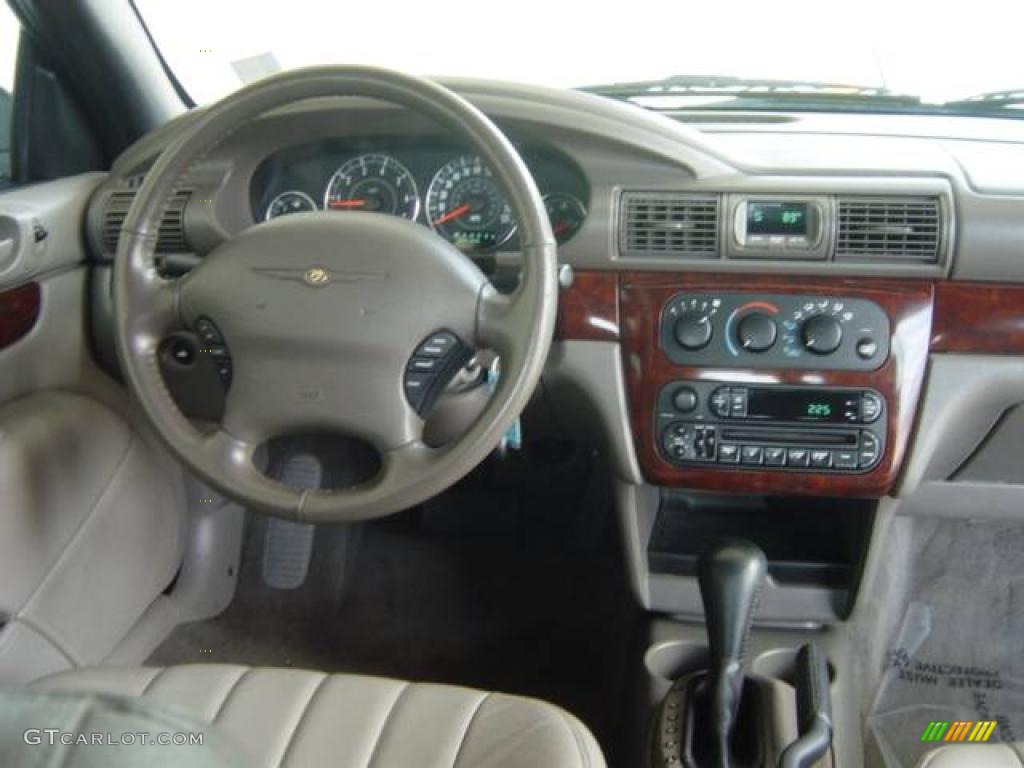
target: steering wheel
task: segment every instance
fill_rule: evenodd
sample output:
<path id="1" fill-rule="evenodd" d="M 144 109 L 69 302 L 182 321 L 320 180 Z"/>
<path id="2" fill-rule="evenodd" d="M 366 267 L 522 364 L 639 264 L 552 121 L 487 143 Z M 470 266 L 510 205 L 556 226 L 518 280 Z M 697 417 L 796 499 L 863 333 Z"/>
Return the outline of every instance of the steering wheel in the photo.
<path id="1" fill-rule="evenodd" d="M 123 225 L 113 276 L 116 344 L 126 382 L 151 424 L 175 456 L 212 487 L 241 504 L 278 516 L 306 521 L 348 521 L 383 516 L 419 503 L 451 486 L 487 456 L 524 407 L 537 382 L 549 350 L 557 307 L 556 245 L 539 191 L 521 158 L 497 126 L 466 100 L 434 82 L 377 68 L 322 67 L 284 73 L 248 86 L 204 110 L 161 155 L 145 178 Z M 367 97 L 399 105 L 429 117 L 463 138 L 491 169 L 519 221 L 523 268 L 515 293 L 500 294 L 468 257 L 430 229 L 400 217 L 351 212 L 311 213 L 278 218 L 245 230 L 221 244 L 184 278 L 166 281 L 156 272 L 155 249 L 160 221 L 176 182 L 229 135 L 269 111 L 301 100 L 339 96 Z M 493 350 L 500 358 L 501 377 L 487 405 L 464 434 L 441 448 L 428 446 L 423 439 L 424 421 L 406 395 L 404 383 L 414 352 L 443 331 L 468 347 Z M 380 453 L 380 468 L 373 478 L 350 488 L 328 491 L 293 488 L 269 478 L 253 463 L 256 448 L 271 438 L 303 431 L 330 431 L 363 439 Z M 200 431 L 179 411 L 162 378 L 158 360 L 161 343 L 169 334 L 211 320 L 229 347 L 234 369 L 221 424 L 211 432 Z"/>

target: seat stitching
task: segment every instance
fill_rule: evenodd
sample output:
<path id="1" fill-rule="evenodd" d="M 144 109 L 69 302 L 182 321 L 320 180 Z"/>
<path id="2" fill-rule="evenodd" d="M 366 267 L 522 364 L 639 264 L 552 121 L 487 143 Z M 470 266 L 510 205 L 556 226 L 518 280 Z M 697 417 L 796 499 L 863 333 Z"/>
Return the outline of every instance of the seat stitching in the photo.
<path id="1" fill-rule="evenodd" d="M 467 722 L 458 748 L 452 763 L 452 768 L 456 768 L 462 755 L 463 750 L 468 739 L 468 735 L 485 703 L 492 697 L 493 692 L 489 692 L 481 697 Z"/>
<path id="2" fill-rule="evenodd" d="M 383 740 L 383 736 L 391 722 L 392 717 L 395 711 L 402 699 L 411 687 L 411 683 L 405 682 L 392 703 L 382 722 L 382 724 L 379 730 L 369 759 L 366 768 L 372 768 L 379 753 L 379 749 Z"/>
<path id="3" fill-rule="evenodd" d="M 240 684 L 254 669 L 250 667 L 246 667 L 239 675 L 225 694 L 219 705 L 215 710 L 213 716 L 210 721 L 213 725 L 218 719 L 223 712 L 229 700 L 237 690 Z"/>
<path id="4" fill-rule="evenodd" d="M 311 691 L 304 705 L 298 718 L 293 726 L 280 758 L 277 763 L 278 768 L 285 765 L 290 750 L 295 742 L 295 737 L 304 723 L 314 700 L 321 691 L 325 684 L 331 677 L 327 674 L 322 674 L 320 679 L 317 684 Z"/>

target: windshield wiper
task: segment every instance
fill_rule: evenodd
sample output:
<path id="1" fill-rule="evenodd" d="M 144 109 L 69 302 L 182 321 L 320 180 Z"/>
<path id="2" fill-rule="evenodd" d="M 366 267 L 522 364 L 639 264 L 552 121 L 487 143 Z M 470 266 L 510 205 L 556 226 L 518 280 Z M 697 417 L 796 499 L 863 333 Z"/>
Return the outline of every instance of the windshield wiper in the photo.
<path id="1" fill-rule="evenodd" d="M 996 111 L 1004 109 L 1024 109 L 1024 89 L 987 92 L 958 100 L 943 103 L 942 108 L 974 112 L 980 112 Z"/>
<path id="2" fill-rule="evenodd" d="M 728 101 L 733 100 L 744 109 L 756 109 L 759 103 L 772 110 L 792 106 L 796 108 L 856 103 L 866 106 L 906 108 L 921 107 L 919 97 L 895 92 L 883 87 L 839 84 L 807 81 L 763 80 L 724 76 L 693 76 L 681 75 L 662 79 L 587 86 L 577 89 L 587 92 L 614 98 L 638 101 L 649 107 L 652 100 L 667 103 L 678 99 L 678 106 L 661 106 L 666 109 L 681 108 L 721 109 L 728 106 Z M 723 97 L 709 104 L 705 102 L 694 107 L 686 102 L 704 101 L 707 97 Z"/>

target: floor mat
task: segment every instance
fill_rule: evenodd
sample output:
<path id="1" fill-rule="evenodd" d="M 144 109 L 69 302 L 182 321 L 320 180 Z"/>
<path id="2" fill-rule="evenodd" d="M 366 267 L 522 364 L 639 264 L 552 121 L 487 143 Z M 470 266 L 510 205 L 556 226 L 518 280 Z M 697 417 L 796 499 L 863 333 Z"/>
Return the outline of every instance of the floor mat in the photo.
<path id="1" fill-rule="evenodd" d="M 1024 525 L 992 522 L 915 520 L 910 600 L 897 637 L 891 647 L 886 669 L 867 724 L 886 768 L 911 768 L 927 750 L 960 740 L 1017 741 L 1024 739 Z"/>
<path id="2" fill-rule="evenodd" d="M 552 487 L 541 476 L 528 483 L 495 484 L 494 477 L 463 486 L 438 504 L 363 526 L 319 526 L 309 575 L 301 589 L 285 590 L 267 588 L 259 572 L 266 520 L 251 518 L 237 596 L 226 612 L 211 620 L 179 627 L 148 660 L 151 665 L 209 661 L 316 668 L 451 683 L 534 696 L 560 704 L 579 717 L 594 731 L 612 762 L 620 748 L 620 732 L 630 701 L 630 687 L 640 664 L 642 615 L 629 593 L 621 548 L 605 493 L 598 504 L 581 496 L 579 482 Z"/>

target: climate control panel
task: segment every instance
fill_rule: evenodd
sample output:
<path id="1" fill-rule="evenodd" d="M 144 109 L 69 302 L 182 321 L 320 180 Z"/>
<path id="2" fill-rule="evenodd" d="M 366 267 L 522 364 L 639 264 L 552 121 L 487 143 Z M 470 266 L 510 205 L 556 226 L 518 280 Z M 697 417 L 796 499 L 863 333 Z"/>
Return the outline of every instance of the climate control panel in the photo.
<path id="1" fill-rule="evenodd" d="M 888 316 L 878 304 L 869 300 L 838 297 L 779 294 L 763 295 L 693 291 L 676 294 L 665 304 L 661 316 L 659 338 L 661 348 L 674 364 L 700 366 L 766 367 L 835 370 L 876 370 L 888 357 L 891 331 Z"/>

